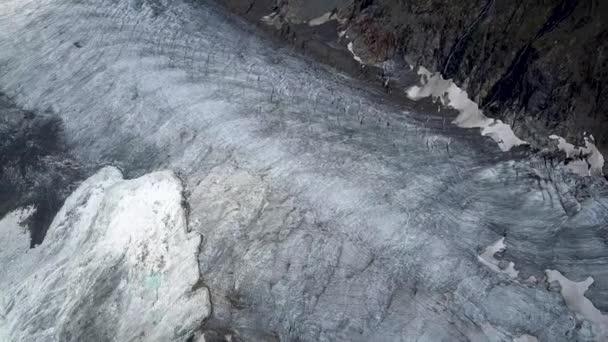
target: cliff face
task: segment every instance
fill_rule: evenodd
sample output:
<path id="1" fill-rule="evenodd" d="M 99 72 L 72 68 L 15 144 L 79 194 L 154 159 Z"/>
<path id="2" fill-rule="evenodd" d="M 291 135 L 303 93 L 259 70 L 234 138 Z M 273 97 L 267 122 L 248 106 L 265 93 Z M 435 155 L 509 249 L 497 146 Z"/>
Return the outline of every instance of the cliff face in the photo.
<path id="1" fill-rule="evenodd" d="M 403 58 L 412 64 L 424 65 L 442 73 L 463 87 L 487 112 L 513 123 L 522 136 L 539 138 L 535 133 L 540 130 L 565 136 L 573 140 L 584 131 L 592 133 L 604 150 L 608 145 L 608 89 L 606 81 L 608 37 L 607 24 L 608 3 L 600 1 L 584 1 L 568 0 L 532 2 L 495 0 L 470 2 L 420 1 L 399 2 L 385 0 L 369 1 L 365 4 L 355 4 L 353 12 L 355 23 L 353 31 L 366 39 L 356 41 L 361 49 L 371 45 L 374 56 L 382 57 Z M 374 42 L 388 42 L 378 47 Z M 378 35 L 391 37 L 377 40 Z"/>
<path id="2" fill-rule="evenodd" d="M 371 0 L 299 1 L 295 0 L 265 1 L 252 1 L 220 0 L 236 12 L 253 19 L 260 13 L 275 11 L 281 19 L 281 32 L 305 47 L 324 42 L 327 50 L 337 48 L 326 34 L 327 28 L 322 26 L 301 25 L 330 12 L 337 21 L 327 24 L 344 33 L 340 38 L 342 47 L 349 43 L 353 53 L 366 64 L 373 65 L 388 61 L 397 66 L 397 76 L 411 65 L 425 67 L 452 79 L 491 116 L 511 124 L 518 135 L 537 146 L 547 145 L 547 136 L 551 134 L 561 135 L 571 141 L 581 143 L 584 132 L 592 134 L 599 149 L 605 153 L 608 148 L 608 85 L 606 79 L 608 72 L 608 3 L 601 1 L 555 0 L 534 2 L 501 0 L 458 1 L 422 0 L 405 1 Z M 328 51 L 315 53 L 327 59 Z M 339 37 L 333 31 L 334 41 Z"/>

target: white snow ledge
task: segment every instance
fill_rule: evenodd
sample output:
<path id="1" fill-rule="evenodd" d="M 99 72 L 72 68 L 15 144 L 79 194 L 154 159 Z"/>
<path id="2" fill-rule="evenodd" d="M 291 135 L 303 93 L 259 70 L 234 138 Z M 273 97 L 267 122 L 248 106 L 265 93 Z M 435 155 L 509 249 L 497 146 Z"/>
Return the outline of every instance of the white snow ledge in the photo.
<path id="1" fill-rule="evenodd" d="M 411 87 L 406 90 L 407 96 L 413 100 L 417 100 L 428 97 L 440 100 L 442 104 L 458 111 L 459 115 L 452 123 L 463 128 L 481 128 L 481 134 L 492 138 L 499 146 L 502 151 L 507 151 L 516 146 L 529 144 L 522 140 L 515 135 L 510 126 L 499 120 L 486 117 L 475 102 L 469 99 L 467 92 L 461 89 L 451 80 L 445 80 L 440 73 L 432 73 L 424 67 L 419 67 L 418 74 L 421 76 L 420 85 Z"/>
<path id="2" fill-rule="evenodd" d="M 499 146 L 502 151 L 507 151 L 516 146 L 529 144 L 516 136 L 509 125 L 499 120 L 486 117 L 475 102 L 469 99 L 467 92 L 461 89 L 451 80 L 445 80 L 440 73 L 432 73 L 424 67 L 419 67 L 418 74 L 421 78 L 420 85 L 410 87 L 406 91 L 407 96 L 413 100 L 419 100 L 424 98 L 431 97 L 435 100 L 439 99 L 443 105 L 457 110 L 460 114 L 451 123 L 463 128 L 481 128 L 481 134 L 492 138 Z M 602 176 L 605 159 L 596 147 L 592 136 L 585 138 L 585 147 L 576 147 L 568 142 L 563 138 L 552 134 L 549 138 L 558 142 L 558 148 L 566 153 L 568 158 L 575 159 L 566 166 L 569 171 L 582 176 Z"/>

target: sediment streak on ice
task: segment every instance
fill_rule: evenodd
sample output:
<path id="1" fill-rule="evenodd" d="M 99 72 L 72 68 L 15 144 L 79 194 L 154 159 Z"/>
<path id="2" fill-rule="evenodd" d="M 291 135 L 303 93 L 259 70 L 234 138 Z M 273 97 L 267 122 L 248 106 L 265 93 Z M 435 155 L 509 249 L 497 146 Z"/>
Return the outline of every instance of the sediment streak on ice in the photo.
<path id="1" fill-rule="evenodd" d="M 0 259 L 4 270 L 0 282 L 0 329 L 13 341 L 117 340 L 184 341 L 210 313 L 210 305 L 207 288 L 192 289 L 200 279 L 196 254 L 202 239 L 198 234 L 187 232 L 186 217 L 182 206 L 182 187 L 180 181 L 170 172 L 153 173 L 134 180 L 123 180 L 120 172 L 112 167 L 106 167 L 84 182 L 67 200 L 50 227 L 45 241 L 35 249 L 27 250 L 9 248 L 14 239 L 0 240 Z M 4 236 L 6 220 L 11 221 L 11 215 L 0 223 L 0 233 Z M 28 243 L 28 238 L 22 236 L 23 244 Z"/>

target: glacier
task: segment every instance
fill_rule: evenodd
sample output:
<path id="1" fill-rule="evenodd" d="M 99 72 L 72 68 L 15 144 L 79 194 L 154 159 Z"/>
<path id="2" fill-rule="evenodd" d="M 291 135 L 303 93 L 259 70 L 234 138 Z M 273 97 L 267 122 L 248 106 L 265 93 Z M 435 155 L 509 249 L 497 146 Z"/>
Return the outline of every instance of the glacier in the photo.
<path id="1" fill-rule="evenodd" d="M 41 244 L 30 250 L 22 227 L 1 223 L 0 332 L 9 341 L 195 341 L 228 340 L 259 341 L 508 341 L 525 339 L 543 341 L 601 341 L 608 331 L 603 319 L 589 319 L 571 310 L 559 289 L 559 281 L 549 281 L 545 271 L 553 269 L 574 283 L 595 279 L 584 294 L 600 313 L 608 311 L 608 250 L 605 238 L 608 221 L 608 184 L 600 177 L 579 177 L 540 153 L 518 148 L 505 153 L 488 137 L 445 123 L 445 118 L 415 105 L 399 105 L 387 100 L 383 93 L 274 43 L 207 1 L 153 0 L 5 0 L 0 5 L 0 88 L 20 109 L 61 117 L 69 154 L 80 163 L 99 166 L 66 200 Z M 480 255 L 499 240 L 501 244 L 489 263 L 480 262 Z"/>

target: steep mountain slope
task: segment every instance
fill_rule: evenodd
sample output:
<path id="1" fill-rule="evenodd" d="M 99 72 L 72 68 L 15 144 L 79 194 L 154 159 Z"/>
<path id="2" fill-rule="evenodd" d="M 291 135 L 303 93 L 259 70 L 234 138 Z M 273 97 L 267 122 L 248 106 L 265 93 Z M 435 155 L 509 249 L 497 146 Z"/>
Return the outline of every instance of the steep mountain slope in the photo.
<path id="1" fill-rule="evenodd" d="M 500 119 L 512 125 L 517 135 L 541 148 L 548 145 L 547 136 L 555 134 L 582 145 L 583 132 L 592 134 L 601 152 L 608 153 L 608 52 L 608 4 L 604 1 L 555 0 L 534 2 L 501 0 L 449 1 L 336 0 L 332 1 L 266 0 L 219 0 L 232 10 L 255 22 L 262 23 L 261 18 L 271 13 L 273 24 L 287 41 L 292 41 L 319 59 L 331 63 L 347 46 L 365 64 L 383 67 L 382 82 L 389 78 L 393 87 L 399 92 L 412 83 L 409 66 L 423 66 L 455 81 L 492 117 Z M 353 63 L 336 62 L 335 65 L 354 72 Z"/>

